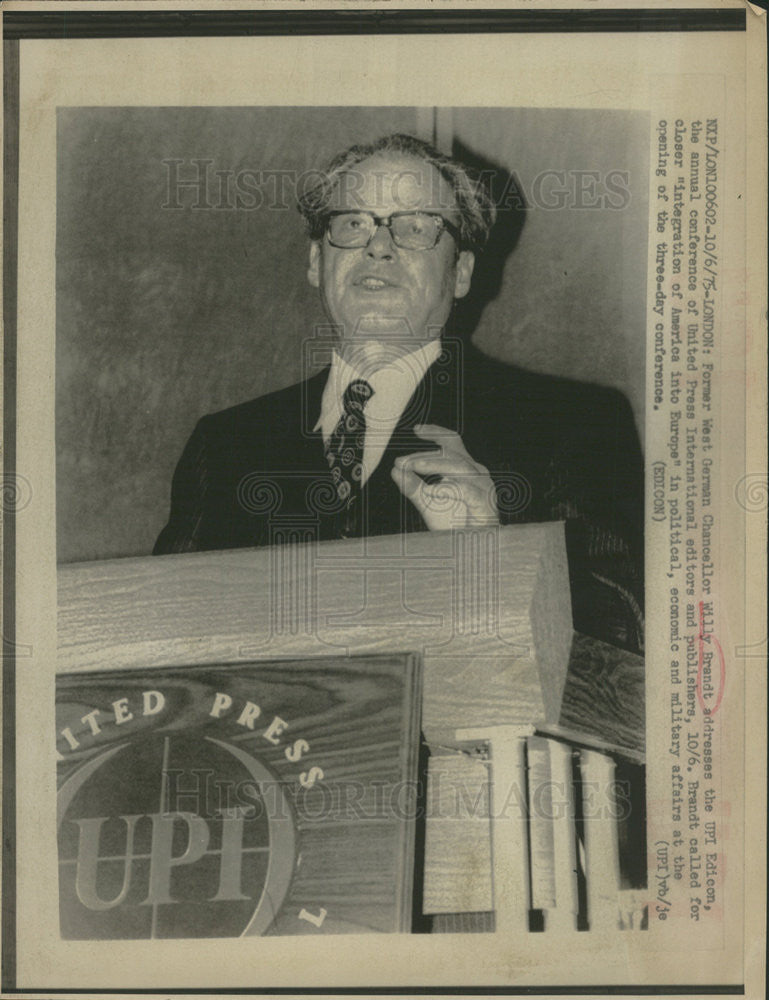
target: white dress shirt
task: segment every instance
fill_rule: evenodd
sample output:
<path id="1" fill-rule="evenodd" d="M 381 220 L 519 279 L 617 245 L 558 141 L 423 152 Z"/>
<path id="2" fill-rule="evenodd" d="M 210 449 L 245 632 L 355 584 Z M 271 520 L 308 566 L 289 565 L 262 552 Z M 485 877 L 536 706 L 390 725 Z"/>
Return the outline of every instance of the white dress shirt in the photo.
<path id="1" fill-rule="evenodd" d="M 408 402 L 423 379 L 428 369 L 439 357 L 441 350 L 440 339 L 434 339 L 416 350 L 376 369 L 359 371 L 335 352 L 322 398 L 320 417 L 314 429 L 322 431 L 323 441 L 327 444 L 343 413 L 343 395 L 349 384 L 356 379 L 365 379 L 374 391 L 363 411 L 366 425 L 361 483 L 365 484 L 377 467 Z"/>

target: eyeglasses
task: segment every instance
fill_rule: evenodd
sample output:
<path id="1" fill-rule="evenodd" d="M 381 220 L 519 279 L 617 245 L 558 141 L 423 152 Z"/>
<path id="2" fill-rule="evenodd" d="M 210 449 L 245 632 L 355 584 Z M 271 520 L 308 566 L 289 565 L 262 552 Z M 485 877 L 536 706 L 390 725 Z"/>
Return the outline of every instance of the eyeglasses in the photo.
<path id="1" fill-rule="evenodd" d="M 338 211 L 329 212 L 327 218 L 327 233 L 329 242 L 332 246 L 349 249 L 367 247 L 380 225 L 386 227 L 395 246 L 402 249 L 422 251 L 433 249 L 439 241 L 444 229 L 450 233 L 459 246 L 460 240 L 460 230 L 439 214 L 420 211 L 395 212 L 386 217 L 381 217 L 370 211 Z"/>

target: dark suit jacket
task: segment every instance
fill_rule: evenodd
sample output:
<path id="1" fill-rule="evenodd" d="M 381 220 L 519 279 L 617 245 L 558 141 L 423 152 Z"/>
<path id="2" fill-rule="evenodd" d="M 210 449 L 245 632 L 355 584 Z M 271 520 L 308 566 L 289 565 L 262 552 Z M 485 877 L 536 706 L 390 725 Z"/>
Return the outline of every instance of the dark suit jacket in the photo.
<path id="1" fill-rule="evenodd" d="M 403 497 L 390 475 L 395 456 L 434 447 L 414 435 L 415 423 L 432 423 L 458 430 L 471 457 L 488 468 L 496 485 L 501 523 L 566 520 L 575 628 L 633 649 L 641 649 L 643 469 L 633 418 L 624 397 L 615 391 L 524 371 L 502 364 L 459 342 L 448 344 L 409 403 L 381 461 L 362 491 L 356 534 L 381 534 L 426 530 L 416 507 Z M 321 432 L 315 431 L 328 369 L 305 381 L 201 419 L 184 450 L 173 479 L 170 516 L 155 545 L 155 554 L 278 544 L 291 540 L 322 540 L 342 537 L 342 515 L 325 460 Z"/>

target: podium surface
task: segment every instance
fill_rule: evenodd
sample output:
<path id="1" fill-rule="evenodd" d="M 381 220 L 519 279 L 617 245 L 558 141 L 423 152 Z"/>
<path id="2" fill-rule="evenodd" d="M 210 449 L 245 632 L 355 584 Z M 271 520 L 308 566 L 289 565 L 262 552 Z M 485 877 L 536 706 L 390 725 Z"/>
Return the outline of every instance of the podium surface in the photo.
<path id="1" fill-rule="evenodd" d="M 340 541 L 65 565 L 59 570 L 58 668 L 61 672 L 239 662 L 273 658 L 385 652 L 418 652 L 423 658 L 424 680 L 422 727 L 428 742 L 451 742 L 456 728 L 483 724 L 558 720 L 572 637 L 569 589 L 562 524 L 550 523 L 500 528 L 373 537 Z"/>
<path id="2" fill-rule="evenodd" d="M 506 727 L 536 728 L 591 747 L 619 748 L 631 760 L 643 760 L 643 661 L 573 632 L 563 525 L 552 523 L 464 531 L 428 533 L 68 565 L 59 569 L 58 668 L 69 686 L 86 690 L 96 677 L 140 671 L 147 686 L 154 676 L 193 677 L 203 667 L 236 671 L 277 661 L 312 664 L 354 662 L 375 664 L 378 658 L 404 656 L 421 664 L 421 702 L 411 724 L 410 760 L 417 761 L 420 706 L 423 747 L 431 756 L 427 774 L 426 823 L 411 825 L 402 842 L 416 851 L 415 914 L 445 914 L 477 910 L 477 925 L 443 929 L 482 929 L 494 905 L 488 789 L 489 769 L 462 733 L 499 732 Z M 448 786 L 474 802 L 474 815 L 465 823 L 445 823 L 439 801 Z M 305 916 L 301 931 L 321 928 L 310 919 L 329 909 L 319 904 Z M 389 929 L 407 929 L 409 907 L 400 900 L 399 918 Z M 59 734 L 59 745 L 67 752 L 67 739 Z M 371 929 L 388 929 L 373 919 Z"/>

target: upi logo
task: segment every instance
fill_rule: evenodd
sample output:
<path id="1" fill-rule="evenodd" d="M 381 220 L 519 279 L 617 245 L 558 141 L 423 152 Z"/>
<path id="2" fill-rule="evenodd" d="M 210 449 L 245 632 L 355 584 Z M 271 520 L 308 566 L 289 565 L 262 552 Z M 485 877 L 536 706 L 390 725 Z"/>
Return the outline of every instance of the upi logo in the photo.
<path id="1" fill-rule="evenodd" d="M 264 763 L 237 745 L 207 735 L 157 735 L 130 739 L 93 756 L 66 779 L 58 792 L 58 820 L 61 935 L 67 939 L 119 939 L 251 936 L 265 933 L 276 917 L 289 889 L 296 864 L 297 842 L 295 819 L 284 786 Z"/>

